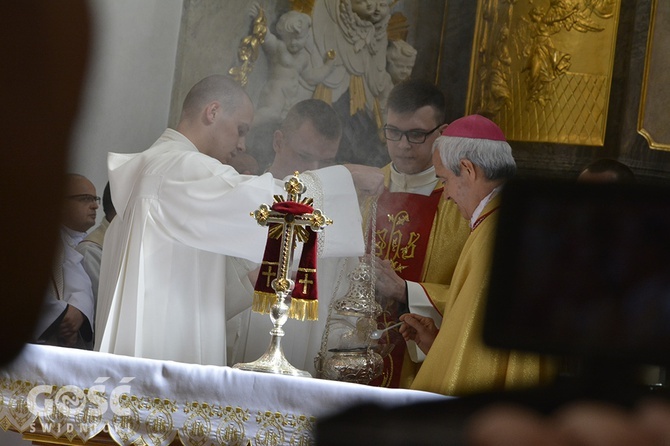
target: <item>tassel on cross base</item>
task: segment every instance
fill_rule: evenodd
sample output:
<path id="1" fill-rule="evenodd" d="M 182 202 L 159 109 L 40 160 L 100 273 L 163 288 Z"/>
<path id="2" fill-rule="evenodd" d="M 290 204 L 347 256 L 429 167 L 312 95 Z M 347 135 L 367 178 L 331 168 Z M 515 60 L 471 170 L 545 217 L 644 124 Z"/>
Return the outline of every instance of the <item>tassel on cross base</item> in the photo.
<path id="1" fill-rule="evenodd" d="M 288 200 L 275 194 L 273 207 L 263 204 L 252 215 L 261 226 L 269 226 L 268 237 L 262 266 L 268 268 L 256 282 L 253 310 L 263 309 L 268 301 L 267 297 L 272 295 L 271 289 L 278 298 L 269 311 L 273 326 L 270 345 L 264 354 L 254 362 L 235 364 L 234 368 L 245 370 L 297 376 L 312 377 L 309 373 L 293 367 L 285 357 L 281 347 L 281 339 L 285 334 L 282 328 L 288 317 L 304 320 L 318 318 L 318 303 L 316 299 L 316 234 L 333 222 L 319 210 L 312 207 L 312 199 L 299 199 L 306 189 L 296 173 L 285 184 L 285 189 L 288 193 Z M 286 299 L 294 290 L 295 282 L 287 277 L 296 243 L 299 239 L 305 244 L 298 270 L 305 276 L 299 280 L 297 290 L 300 298 L 292 297 L 291 308 L 285 303 Z M 270 282 L 271 276 L 276 278 Z"/>

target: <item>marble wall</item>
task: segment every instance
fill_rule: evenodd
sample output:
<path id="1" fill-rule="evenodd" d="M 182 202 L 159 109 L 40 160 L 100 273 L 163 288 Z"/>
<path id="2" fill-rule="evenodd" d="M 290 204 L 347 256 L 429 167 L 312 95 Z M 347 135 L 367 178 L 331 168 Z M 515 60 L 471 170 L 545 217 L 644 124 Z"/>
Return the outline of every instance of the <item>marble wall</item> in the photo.
<path id="1" fill-rule="evenodd" d="M 79 113 L 79 118 L 73 133 L 70 151 L 70 171 L 80 173 L 90 178 L 100 196 L 107 181 L 106 157 L 108 152 L 139 152 L 150 146 L 164 130 L 167 124 L 175 66 L 183 0 L 88 0 L 92 24 L 92 41 L 87 78 Z M 98 222 L 103 218 L 101 209 L 98 213 Z"/>

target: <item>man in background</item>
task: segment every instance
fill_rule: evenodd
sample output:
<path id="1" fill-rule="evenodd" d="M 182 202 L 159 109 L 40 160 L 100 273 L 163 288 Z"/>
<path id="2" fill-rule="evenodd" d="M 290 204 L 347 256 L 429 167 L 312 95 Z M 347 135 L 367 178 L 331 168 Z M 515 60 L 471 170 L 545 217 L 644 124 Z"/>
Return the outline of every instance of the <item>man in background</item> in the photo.
<path id="1" fill-rule="evenodd" d="M 282 179 L 294 173 L 317 169 L 334 165 L 342 132 L 342 126 L 337 115 L 330 105 L 318 99 L 307 99 L 296 104 L 289 111 L 280 128 L 274 132 L 273 141 L 274 159 L 268 170 L 276 179 Z"/>
<path id="2" fill-rule="evenodd" d="M 96 221 L 96 213 L 100 199 L 96 194 L 95 186 L 85 177 L 75 174 L 67 174 L 65 185 L 65 194 L 61 218 L 60 243 L 54 263 L 52 276 L 35 331 L 35 338 L 38 343 L 92 349 L 94 313 L 95 306 L 91 282 L 82 264 L 83 256 L 76 251 L 76 247 Z"/>
<path id="3" fill-rule="evenodd" d="M 97 302 L 100 269 L 102 254 L 102 249 L 105 235 L 110 223 L 117 214 L 112 203 L 109 183 L 108 181 L 103 192 L 102 201 L 103 211 L 105 215 L 99 226 L 92 231 L 77 245 L 76 249 L 83 257 L 82 264 L 91 281 L 94 299 L 94 302 Z"/>
<path id="4" fill-rule="evenodd" d="M 376 252 L 376 294 L 385 307 L 377 326 L 384 328 L 397 322 L 399 316 L 408 309 L 438 319 L 441 315 L 435 310 L 436 302 L 442 301 L 451 281 L 458 257 L 469 232 L 467 224 L 461 217 L 454 203 L 440 199 L 443 188 L 437 179 L 432 157 L 434 141 L 448 124 L 444 123 L 446 102 L 443 94 L 433 83 L 417 80 L 409 80 L 397 84 L 389 95 L 386 120 L 383 130 L 391 163 L 384 167 L 385 189 L 377 201 L 375 246 Z M 406 352 L 406 343 L 396 329 L 385 332 L 379 343 L 384 359 L 384 368 L 381 377 L 371 384 L 387 387 L 408 387 L 424 357 L 412 344 Z"/>

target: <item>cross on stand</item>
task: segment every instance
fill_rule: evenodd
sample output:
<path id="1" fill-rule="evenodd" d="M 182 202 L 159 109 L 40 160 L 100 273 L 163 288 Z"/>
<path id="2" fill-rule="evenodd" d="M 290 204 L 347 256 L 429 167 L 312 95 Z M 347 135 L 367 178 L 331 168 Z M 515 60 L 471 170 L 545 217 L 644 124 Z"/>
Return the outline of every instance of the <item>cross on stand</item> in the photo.
<path id="1" fill-rule="evenodd" d="M 273 326 L 270 344 L 266 352 L 254 362 L 236 364 L 232 367 L 239 369 L 298 376 L 311 376 L 308 372 L 296 369 L 284 357 L 280 342 L 285 333 L 282 328 L 288 317 L 289 306 L 284 302 L 296 285 L 289 277 L 289 268 L 292 261 L 292 256 L 298 240 L 305 242 L 310 236 L 307 226 L 316 234 L 332 223 L 320 210 L 312 208 L 313 198 L 300 199 L 306 188 L 298 177 L 298 171 L 293 176 L 285 182 L 284 187 L 287 193 L 287 199 L 280 195 L 275 195 L 272 208 L 265 204 L 261 204 L 258 209 L 251 214 L 260 226 L 270 226 L 267 237 L 277 239 L 281 237 L 278 262 L 264 262 L 269 268 L 261 273 L 271 285 L 276 295 L 276 302 L 272 305 L 269 313 Z M 308 279 L 308 273 L 316 270 L 308 270 L 299 282 L 305 285 L 303 291 L 307 294 L 307 287 L 315 282 Z M 310 209 L 312 212 L 282 211 L 277 209 L 296 207 L 301 204 L 303 209 Z M 276 278 L 270 282 L 270 278 L 276 274 Z M 276 264 L 277 272 L 272 270 Z"/>

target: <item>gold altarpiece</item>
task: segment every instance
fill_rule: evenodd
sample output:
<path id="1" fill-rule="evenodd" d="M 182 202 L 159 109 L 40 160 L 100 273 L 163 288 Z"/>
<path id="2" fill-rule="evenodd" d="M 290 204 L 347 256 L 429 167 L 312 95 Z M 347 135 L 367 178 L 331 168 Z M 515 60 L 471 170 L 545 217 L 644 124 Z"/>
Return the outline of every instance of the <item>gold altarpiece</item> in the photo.
<path id="1" fill-rule="evenodd" d="M 468 113 L 480 113 L 490 117 L 499 124 L 509 140 L 599 146 L 604 143 L 620 7 L 620 0 L 587 1 L 583 0 L 479 0 L 478 5 L 466 109 Z"/>

